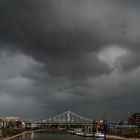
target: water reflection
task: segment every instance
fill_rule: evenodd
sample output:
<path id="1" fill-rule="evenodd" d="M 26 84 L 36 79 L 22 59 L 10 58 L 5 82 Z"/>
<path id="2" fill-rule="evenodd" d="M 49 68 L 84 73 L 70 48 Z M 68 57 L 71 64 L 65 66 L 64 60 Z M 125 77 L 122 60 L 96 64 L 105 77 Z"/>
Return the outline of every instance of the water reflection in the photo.
<path id="1" fill-rule="evenodd" d="M 102 138 L 103 139 L 96 138 L 96 139 L 92 137 L 84 137 L 70 134 L 66 133 L 62 133 L 61 131 L 61 133 L 55 132 L 41 132 L 37 133 L 25 134 L 23 136 L 13 139 L 16 140 L 105 140 Z"/>
<path id="2" fill-rule="evenodd" d="M 34 139 L 34 133 L 31 133 L 31 139 Z"/>

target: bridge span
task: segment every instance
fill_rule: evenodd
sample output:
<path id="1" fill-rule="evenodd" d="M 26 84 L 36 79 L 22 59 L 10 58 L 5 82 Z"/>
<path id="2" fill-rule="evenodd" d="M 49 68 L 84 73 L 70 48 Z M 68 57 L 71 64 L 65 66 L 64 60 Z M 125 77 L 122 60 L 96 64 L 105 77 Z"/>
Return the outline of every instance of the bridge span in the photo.
<path id="1" fill-rule="evenodd" d="M 93 125 L 94 121 L 91 119 L 89 119 L 85 117 L 79 115 L 70 111 L 65 112 L 63 113 L 48 119 L 42 120 L 43 121 L 39 124 L 43 127 L 46 128 L 67 128 L 65 129 L 72 128 L 79 128 L 91 125 Z"/>

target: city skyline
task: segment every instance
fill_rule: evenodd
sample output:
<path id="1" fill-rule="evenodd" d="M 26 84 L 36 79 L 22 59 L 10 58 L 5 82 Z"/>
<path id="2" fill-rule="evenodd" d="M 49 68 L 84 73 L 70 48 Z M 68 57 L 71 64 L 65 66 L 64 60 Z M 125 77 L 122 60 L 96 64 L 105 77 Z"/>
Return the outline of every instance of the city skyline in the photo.
<path id="1" fill-rule="evenodd" d="M 91 119 L 101 119 L 105 116 L 108 120 L 126 120 L 128 116 L 128 111 L 132 114 L 135 112 L 140 112 L 139 108 L 140 104 L 140 88 L 139 84 L 140 80 L 140 27 L 140 1 L 134 0 L 104 0 L 100 1 L 94 0 L 46 0 L 33 0 L 29 1 L 11 0 L 1 0 L 0 3 L 0 115 L 9 116 L 19 116 L 25 118 L 30 118 L 38 120 L 51 117 L 69 110 L 76 113 Z"/>

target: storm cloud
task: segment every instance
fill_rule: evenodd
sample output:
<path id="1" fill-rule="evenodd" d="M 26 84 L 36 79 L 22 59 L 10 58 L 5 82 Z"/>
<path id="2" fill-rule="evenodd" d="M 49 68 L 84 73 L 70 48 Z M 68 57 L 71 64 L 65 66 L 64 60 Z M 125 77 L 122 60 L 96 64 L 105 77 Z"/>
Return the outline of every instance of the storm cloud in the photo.
<path id="1" fill-rule="evenodd" d="M 40 119 L 47 118 L 65 111 L 70 110 L 93 119 L 101 119 L 105 113 L 107 118 L 112 120 L 127 119 L 127 112 L 133 113 L 139 111 L 139 101 L 140 97 L 139 93 L 140 69 L 140 27 L 140 3 L 136 0 L 101 0 L 103 1 L 91 0 L 43 0 L 38 1 L 36 0 L 25 1 L 13 0 L 1 0 L 0 3 L 0 114 L 5 115 L 17 115 L 26 118 Z"/>

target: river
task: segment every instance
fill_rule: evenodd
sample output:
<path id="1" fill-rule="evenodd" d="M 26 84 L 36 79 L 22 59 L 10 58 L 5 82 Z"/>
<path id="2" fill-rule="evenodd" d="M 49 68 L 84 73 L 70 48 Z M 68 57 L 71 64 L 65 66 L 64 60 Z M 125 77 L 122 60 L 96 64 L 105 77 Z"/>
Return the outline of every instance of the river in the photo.
<path id="1" fill-rule="evenodd" d="M 19 137 L 12 139 L 15 140 L 105 140 L 103 139 L 99 139 L 91 137 L 84 137 L 70 134 L 62 132 L 37 132 L 33 133 L 25 134 Z"/>

